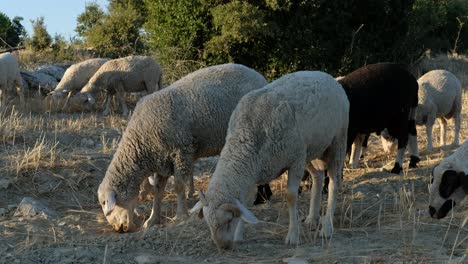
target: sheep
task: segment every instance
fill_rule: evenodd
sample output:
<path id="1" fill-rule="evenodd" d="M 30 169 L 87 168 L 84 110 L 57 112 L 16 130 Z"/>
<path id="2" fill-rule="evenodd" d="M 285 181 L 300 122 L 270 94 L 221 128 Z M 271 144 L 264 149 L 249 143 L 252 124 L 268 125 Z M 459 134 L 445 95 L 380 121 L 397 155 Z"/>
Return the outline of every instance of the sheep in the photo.
<path id="1" fill-rule="evenodd" d="M 95 105 L 95 95 L 99 92 L 104 90 L 107 94 L 103 114 L 107 116 L 110 112 L 111 95 L 116 95 L 121 106 L 123 116 L 128 116 L 128 109 L 123 96 L 124 93 L 139 92 L 145 91 L 149 94 L 162 89 L 162 70 L 160 66 L 155 60 L 148 56 L 130 56 L 112 60 L 110 60 L 104 63 L 77 95 L 75 99 L 83 103 L 87 107 Z"/>
<path id="2" fill-rule="evenodd" d="M 24 92 L 22 84 L 23 82 L 20 73 L 19 65 L 15 57 L 10 53 L 2 53 L 0 56 L 0 89 L 1 95 L 2 107 L 5 107 L 8 102 L 13 98 L 16 93 L 19 97 L 21 105 L 24 105 Z"/>
<path id="3" fill-rule="evenodd" d="M 415 122 L 416 109 L 418 100 L 418 83 L 414 77 L 403 65 L 388 63 L 381 63 L 364 66 L 350 73 L 342 79 L 338 81 L 343 87 L 348 97 L 351 104 L 347 147 L 348 153 L 354 143 L 355 143 L 353 156 L 350 156 L 352 167 L 355 168 L 361 154 L 361 146 L 365 136 L 373 132 L 381 133 L 385 128 L 391 137 L 398 139 L 398 146 L 397 157 L 391 172 L 398 174 L 401 172 L 406 147 L 408 141 L 410 146 L 410 160 L 409 167 L 416 167 L 420 160 L 417 145 L 417 134 Z"/>
<path id="4" fill-rule="evenodd" d="M 133 212 L 139 196 L 139 186 L 152 173 L 157 174 L 153 179 L 156 193 L 153 203 L 153 209 L 151 215 L 144 224 L 142 228 L 147 228 L 155 222 L 159 223 L 160 202 L 168 176 L 174 175 L 177 198 L 176 218 L 180 220 L 187 216 L 185 201 L 185 189 L 184 182 L 192 178 L 193 162 L 199 158 L 217 155 L 223 147 L 230 116 L 241 97 L 250 91 L 264 86 L 268 83 L 263 76 L 250 68 L 237 64 L 223 64 L 200 69 L 184 77 L 163 90 L 144 97 L 139 101 L 124 133 L 114 156 L 99 187 L 98 192 L 99 201 L 108 221 L 116 231 L 132 231 L 136 228 L 133 222 Z"/>
<path id="5" fill-rule="evenodd" d="M 429 203 L 429 213 L 432 218 L 439 219 L 444 218 L 456 204 L 462 201 L 468 193 L 468 140 L 466 140 L 453 154 L 446 158 L 439 164 L 433 168 L 431 175 L 431 179 Z"/>
<path id="6" fill-rule="evenodd" d="M 398 145 L 398 154 L 391 172 L 397 174 L 401 172 L 406 147 L 409 136 L 410 154 L 410 160 L 409 167 L 416 167 L 420 160 L 417 145 L 417 133 L 415 123 L 415 115 L 418 98 L 418 85 L 416 80 L 410 72 L 403 65 L 388 63 L 381 63 L 367 65 L 356 70 L 343 77 L 337 77 L 336 80 L 341 84 L 347 95 L 351 106 L 347 139 L 347 153 L 351 152 L 350 159 L 351 167 L 356 168 L 360 157 L 362 145 L 367 146 L 367 139 L 370 133 L 375 132 L 379 133 L 386 128 L 392 137 L 399 138 Z M 269 198 L 270 187 L 266 184 L 258 186 L 257 197 Z M 325 184 L 329 181 L 327 177 Z"/>
<path id="7" fill-rule="evenodd" d="M 289 212 L 289 229 L 285 242 L 289 244 L 298 244 L 300 239 L 297 204 L 298 198 L 298 188 L 306 168 L 313 176 L 313 187 L 309 214 L 305 222 L 312 226 L 318 224 L 321 201 L 321 188 L 323 181 L 323 170 L 328 168 L 330 177 L 328 203 L 326 215 L 322 220 L 321 235 L 329 237 L 333 229 L 332 220 L 335 208 L 338 188 L 340 184 L 346 147 L 349 105 L 346 95 L 340 84 L 330 75 L 317 71 L 303 71 L 286 75 L 261 89 L 249 93 L 242 98 L 231 117 L 225 143 L 214 173 L 210 180 L 206 193 L 199 192 L 200 201 L 192 208 L 191 212 L 201 212 L 208 225 L 213 239 L 218 248 L 226 249 L 232 246 L 234 242 L 242 240 L 243 221 L 250 223 L 258 223 L 254 214 L 245 207 L 247 191 L 257 184 L 264 184 L 280 176 L 283 172 L 288 171 L 287 196 Z"/>
<path id="8" fill-rule="evenodd" d="M 427 151 L 433 152 L 432 135 L 432 130 L 436 119 L 439 119 L 440 129 L 440 146 L 446 145 L 446 134 L 447 124 L 446 120 L 453 118 L 455 126 L 452 146 L 458 146 L 459 142 L 459 134 L 461 121 L 462 99 L 462 91 L 461 84 L 457 77 L 450 72 L 445 70 L 434 70 L 425 74 L 418 79 L 419 89 L 419 100 L 416 112 L 416 124 L 420 126 L 425 124 L 427 137 Z"/>
<path id="9" fill-rule="evenodd" d="M 104 63 L 110 59 L 100 58 L 95 58 L 74 64 L 67 69 L 63 75 L 60 81 L 54 90 L 50 94 L 52 98 L 56 100 L 61 99 L 65 95 L 70 95 L 75 93 L 81 90 Z"/>

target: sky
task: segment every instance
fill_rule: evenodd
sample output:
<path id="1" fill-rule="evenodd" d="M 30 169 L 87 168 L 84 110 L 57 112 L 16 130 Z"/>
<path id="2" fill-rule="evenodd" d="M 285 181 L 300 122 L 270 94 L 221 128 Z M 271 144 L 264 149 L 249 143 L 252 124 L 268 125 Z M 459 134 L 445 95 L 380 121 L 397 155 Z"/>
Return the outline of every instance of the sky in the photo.
<path id="1" fill-rule="evenodd" d="M 72 37 L 77 35 L 74 30 L 77 24 L 76 19 L 85 9 L 85 4 L 94 1 L 92 0 L 0 0 L 0 12 L 5 13 L 11 20 L 16 16 L 24 17 L 22 24 L 30 36 L 32 35 L 32 25 L 30 21 L 42 16 L 44 17 L 44 22 L 48 32 L 52 37 L 56 33 L 60 34 L 68 40 Z M 96 1 L 105 11 L 108 2 L 107 0 L 98 0 Z"/>

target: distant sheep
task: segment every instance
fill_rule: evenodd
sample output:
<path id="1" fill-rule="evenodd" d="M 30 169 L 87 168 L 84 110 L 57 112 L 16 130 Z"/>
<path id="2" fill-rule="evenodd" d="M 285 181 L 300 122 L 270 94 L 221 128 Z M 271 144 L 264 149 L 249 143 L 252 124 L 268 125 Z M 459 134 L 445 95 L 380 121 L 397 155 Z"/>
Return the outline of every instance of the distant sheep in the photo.
<path id="1" fill-rule="evenodd" d="M 16 59 L 12 54 L 8 53 L 2 53 L 0 56 L 0 83 L 1 101 L 2 107 L 6 106 L 9 101 L 12 100 L 15 95 L 18 95 L 20 99 L 20 103 L 24 105 L 24 94 L 22 82 L 23 82 L 20 72 L 19 65 Z"/>
<path id="2" fill-rule="evenodd" d="M 131 231 L 135 230 L 133 211 L 138 201 L 140 186 L 151 174 L 157 174 L 154 178 L 156 195 L 154 199 L 152 212 L 150 218 L 145 222 L 144 227 L 149 227 L 155 222 L 160 222 L 160 204 L 167 178 L 174 174 L 175 182 L 175 190 L 177 194 L 177 207 L 176 216 L 178 220 L 186 217 L 187 213 L 185 202 L 185 183 L 192 178 L 193 162 L 199 158 L 216 155 L 220 152 L 224 144 L 229 120 L 232 112 L 242 96 L 251 91 L 265 86 L 267 82 L 262 75 L 251 69 L 239 64 L 224 64 L 201 69 L 188 75 L 162 90 L 142 98 L 137 105 L 98 190 L 98 198 L 108 222 L 112 225 L 116 231 Z"/>
<path id="3" fill-rule="evenodd" d="M 453 118 L 455 124 L 453 146 L 458 146 L 459 142 L 459 136 L 461 120 L 462 100 L 462 91 L 461 84 L 457 77 L 450 72 L 445 70 L 434 70 L 425 74 L 418 79 L 419 89 L 419 101 L 416 113 L 416 125 L 426 125 L 427 143 L 427 150 L 431 153 L 433 149 L 432 138 L 432 130 L 436 119 L 439 119 L 440 129 L 440 145 L 443 146 L 446 144 L 446 139 L 447 119 Z"/>
<path id="4" fill-rule="evenodd" d="M 323 170 L 328 168 L 330 177 L 328 203 L 326 214 L 322 220 L 322 235 L 329 237 L 333 230 L 333 217 L 336 204 L 336 198 L 340 184 L 345 153 L 349 110 L 349 103 L 345 93 L 340 84 L 331 76 L 322 72 L 297 72 L 284 76 L 261 89 L 249 93 L 243 97 L 231 116 L 225 145 L 222 151 L 214 173 L 210 180 L 206 194 L 199 192 L 200 200 L 192 209 L 192 213 L 201 211 L 210 229 L 212 238 L 219 248 L 230 248 L 235 241 L 242 241 L 243 221 L 250 223 L 258 223 L 257 217 L 244 206 L 251 203 L 246 198 L 248 190 L 254 188 L 256 184 L 265 184 L 278 177 L 284 172 L 288 170 L 287 197 L 289 212 L 289 229 L 286 239 L 286 244 L 299 244 L 300 238 L 298 212 L 298 188 L 306 168 L 313 177 L 313 187 L 309 214 L 305 222 L 316 227 L 320 219 L 321 191 L 323 180 Z"/>
<path id="5" fill-rule="evenodd" d="M 124 93 L 141 92 L 146 92 L 149 94 L 162 89 L 162 70 L 160 66 L 155 60 L 148 56 L 130 56 L 122 58 L 116 59 L 105 62 L 82 89 L 75 98 L 85 105 L 92 106 L 96 103 L 95 97 L 98 92 L 106 92 L 107 96 L 104 104 L 105 106 L 103 114 L 107 116 L 110 112 L 111 97 L 115 95 L 118 99 L 120 105 L 124 116 L 128 116 L 128 108 L 125 102 Z"/>
<path id="6" fill-rule="evenodd" d="M 95 59 L 91 59 L 78 63 L 74 64 L 67 69 L 64 74 L 54 91 L 50 93 L 54 99 L 59 99 L 71 93 L 73 94 L 81 90 L 104 63 L 110 59 L 97 58 Z"/>
<path id="7" fill-rule="evenodd" d="M 450 156 L 444 159 L 439 165 L 435 166 L 431 174 L 431 180 L 429 204 L 429 212 L 432 218 L 440 219 L 445 217 L 457 203 L 461 203 L 468 194 L 468 140 L 465 141 L 457 150 L 457 151 Z"/>
<path id="8" fill-rule="evenodd" d="M 348 152 L 354 143 L 354 155 L 350 157 L 353 168 L 357 167 L 363 141 L 370 133 L 374 132 L 379 133 L 386 129 L 391 137 L 398 139 L 398 152 L 397 157 L 391 172 L 399 174 L 401 172 L 406 146 L 409 140 L 410 148 L 410 167 L 416 167 L 416 163 L 420 161 L 417 145 L 415 118 L 418 99 L 418 84 L 412 74 L 406 70 L 406 67 L 396 64 L 383 63 L 368 65 L 358 69 L 339 80 L 347 94 L 350 102 L 350 116 L 348 134 Z"/>

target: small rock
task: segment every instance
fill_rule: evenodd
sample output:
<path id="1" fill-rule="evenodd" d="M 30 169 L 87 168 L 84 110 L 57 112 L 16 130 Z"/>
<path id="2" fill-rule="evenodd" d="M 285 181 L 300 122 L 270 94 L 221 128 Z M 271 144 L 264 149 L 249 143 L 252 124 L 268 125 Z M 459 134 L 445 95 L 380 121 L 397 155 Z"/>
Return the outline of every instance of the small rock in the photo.
<path id="1" fill-rule="evenodd" d="M 14 214 L 15 217 L 22 217 L 20 216 L 29 217 L 36 216 L 38 215 L 43 217 L 46 219 L 50 218 L 53 214 L 53 212 L 48 208 L 40 202 L 30 197 L 24 197 Z"/>
<path id="2" fill-rule="evenodd" d="M 10 180 L 8 179 L 3 178 L 1 179 L 0 180 L 0 189 L 6 189 L 8 188 L 10 184 Z"/>

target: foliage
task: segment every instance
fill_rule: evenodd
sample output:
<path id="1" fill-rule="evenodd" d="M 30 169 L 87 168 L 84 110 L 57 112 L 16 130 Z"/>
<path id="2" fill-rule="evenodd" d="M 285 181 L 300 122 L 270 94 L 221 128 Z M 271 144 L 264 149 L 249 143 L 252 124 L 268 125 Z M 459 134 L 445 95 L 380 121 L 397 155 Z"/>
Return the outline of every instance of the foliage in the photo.
<path id="1" fill-rule="evenodd" d="M 77 26 L 75 30 L 78 34 L 81 37 L 85 37 L 85 34 L 88 30 L 97 25 L 102 24 L 103 20 L 104 20 L 105 14 L 104 12 L 98 4 L 94 1 L 95 2 L 86 3 L 85 7 L 85 11 L 78 16 L 77 19 Z"/>
<path id="2" fill-rule="evenodd" d="M 52 38 L 48 32 L 47 31 L 44 21 L 44 17 L 40 17 L 35 20 L 30 20 L 33 25 L 33 34 L 29 44 L 30 44 L 31 48 L 36 51 L 41 51 L 46 49 L 49 48 L 52 43 Z"/>
<path id="3" fill-rule="evenodd" d="M 199 50 L 202 50 L 204 44 L 209 38 L 210 19 L 209 9 L 199 0 L 145 0 L 147 11 L 147 20 L 143 27 L 147 33 L 146 38 L 149 46 L 157 52 L 171 51 L 175 48 L 185 52 L 176 52 L 184 55 L 180 59 L 201 60 Z"/>
<path id="4" fill-rule="evenodd" d="M 24 28 L 20 22 L 24 19 L 21 17 L 15 17 L 11 20 L 4 14 L 0 12 L 0 48 L 14 47 L 19 46 L 26 36 L 26 32 Z"/>
<path id="5" fill-rule="evenodd" d="M 145 9 L 142 0 L 133 0 L 131 1 L 110 1 L 108 13 L 103 15 L 102 19 L 94 20 L 86 19 L 86 26 L 81 27 L 80 29 L 85 40 L 86 45 L 98 51 L 103 56 L 115 57 L 127 55 L 142 51 L 144 47 L 140 35 L 140 30 L 145 20 Z M 91 11 L 97 8 L 87 6 L 90 8 L 78 17 L 87 18 Z M 100 12 L 92 11 L 96 14 Z"/>

